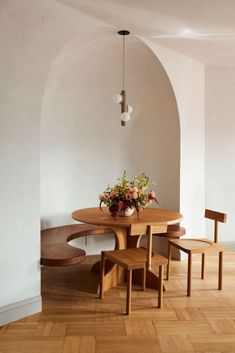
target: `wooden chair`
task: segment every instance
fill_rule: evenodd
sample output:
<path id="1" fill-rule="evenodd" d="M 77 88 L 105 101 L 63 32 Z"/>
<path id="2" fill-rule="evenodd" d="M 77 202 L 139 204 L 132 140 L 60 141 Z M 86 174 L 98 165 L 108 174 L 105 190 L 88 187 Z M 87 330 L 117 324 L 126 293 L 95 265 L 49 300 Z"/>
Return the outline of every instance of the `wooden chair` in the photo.
<path id="1" fill-rule="evenodd" d="M 222 276 L 223 256 L 223 252 L 228 249 L 222 245 L 218 243 L 218 222 L 225 223 L 227 218 L 226 214 L 206 209 L 205 212 L 205 218 L 209 219 L 214 220 L 214 241 L 205 238 L 191 239 L 184 239 L 168 240 L 168 259 L 167 274 L 166 279 L 169 280 L 170 278 L 170 265 L 172 246 L 174 246 L 179 249 L 188 254 L 188 262 L 187 285 L 187 296 L 191 296 L 191 290 L 192 256 L 194 254 L 202 254 L 201 271 L 201 279 L 204 279 L 205 275 L 205 254 L 219 253 L 219 260 L 218 283 L 218 289 L 221 290 L 222 288 Z"/>
<path id="2" fill-rule="evenodd" d="M 156 253 L 152 254 L 152 226 L 148 225 L 147 228 L 148 244 L 147 249 L 139 247 L 140 248 L 131 248 L 118 250 L 108 251 L 102 251 L 101 256 L 100 286 L 100 291 L 99 298 L 102 299 L 104 294 L 104 290 L 105 262 L 106 259 L 122 267 L 126 270 L 127 274 L 127 281 L 126 304 L 126 315 L 129 315 L 131 312 L 131 302 L 132 280 L 132 271 L 142 269 L 142 290 L 145 290 L 146 284 L 146 270 L 151 269 L 151 264 L 159 268 L 158 296 L 158 308 L 162 308 L 163 286 L 163 268 L 164 264 L 167 264 L 167 259 L 159 254 Z"/>

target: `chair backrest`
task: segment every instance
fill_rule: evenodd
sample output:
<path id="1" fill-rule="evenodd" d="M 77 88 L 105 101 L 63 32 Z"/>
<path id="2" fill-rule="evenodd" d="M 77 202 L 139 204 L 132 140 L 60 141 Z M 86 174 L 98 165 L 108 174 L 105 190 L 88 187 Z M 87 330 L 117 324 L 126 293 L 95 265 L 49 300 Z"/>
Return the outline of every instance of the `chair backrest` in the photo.
<path id="1" fill-rule="evenodd" d="M 152 260 L 152 238 L 153 236 L 152 237 L 153 232 L 152 234 L 152 228 L 154 228 L 150 225 L 148 225 L 147 230 L 147 237 L 148 235 L 147 242 L 147 269 L 151 270 Z"/>
<path id="2" fill-rule="evenodd" d="M 205 218 L 209 219 L 214 220 L 214 242 L 217 243 L 218 241 L 218 222 L 222 223 L 226 223 L 227 219 L 227 214 L 211 210 L 205 209 Z"/>
<path id="3" fill-rule="evenodd" d="M 130 230 L 129 232 L 130 236 L 146 234 L 147 236 L 147 251 L 146 256 L 147 256 L 146 260 L 147 264 L 147 269 L 151 269 L 152 259 L 152 244 L 153 234 L 157 234 L 166 233 L 167 231 L 167 226 L 166 224 L 152 225 L 134 224 L 130 226 Z"/>

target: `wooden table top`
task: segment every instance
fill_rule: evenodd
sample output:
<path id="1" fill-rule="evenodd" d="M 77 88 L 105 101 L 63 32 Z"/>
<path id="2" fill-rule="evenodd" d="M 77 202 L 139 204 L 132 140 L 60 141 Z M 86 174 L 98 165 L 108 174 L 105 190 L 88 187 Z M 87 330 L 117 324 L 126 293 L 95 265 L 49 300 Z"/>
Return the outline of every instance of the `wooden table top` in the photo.
<path id="1" fill-rule="evenodd" d="M 158 225 L 162 224 L 167 225 L 178 223 L 182 220 L 182 216 L 179 212 L 168 210 L 156 208 L 147 208 L 140 211 L 139 216 L 139 220 L 135 211 L 132 216 L 126 217 L 118 217 L 115 219 L 111 216 L 107 207 L 102 207 L 103 213 L 98 206 L 92 208 L 86 208 L 74 211 L 72 214 L 72 218 L 80 222 L 98 225 L 115 226 L 119 226 L 127 228 L 134 224 L 137 225 Z"/>

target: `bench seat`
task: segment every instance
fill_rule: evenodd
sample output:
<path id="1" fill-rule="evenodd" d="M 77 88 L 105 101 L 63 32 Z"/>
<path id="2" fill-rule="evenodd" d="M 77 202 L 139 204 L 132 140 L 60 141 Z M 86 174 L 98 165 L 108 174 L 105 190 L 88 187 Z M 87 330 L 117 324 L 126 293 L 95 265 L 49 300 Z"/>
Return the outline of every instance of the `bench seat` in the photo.
<path id="1" fill-rule="evenodd" d="M 48 266 L 66 266 L 71 265 L 78 264 L 82 262 L 86 259 L 86 254 L 85 250 L 73 246 L 67 243 L 74 239 L 86 236 L 93 235 L 101 235 L 107 233 L 113 233 L 113 231 L 107 227 L 103 227 L 87 224 L 71 224 L 73 225 L 68 225 L 46 229 L 41 231 L 41 265 Z"/>

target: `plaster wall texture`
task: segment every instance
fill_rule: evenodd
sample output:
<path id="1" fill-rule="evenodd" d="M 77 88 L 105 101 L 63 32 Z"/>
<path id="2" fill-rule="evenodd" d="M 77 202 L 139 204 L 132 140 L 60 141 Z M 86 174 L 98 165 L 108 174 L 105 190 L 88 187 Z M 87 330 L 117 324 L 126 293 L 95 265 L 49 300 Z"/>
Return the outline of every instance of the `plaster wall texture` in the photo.
<path id="1" fill-rule="evenodd" d="M 208 66 L 206 69 L 206 143 L 205 169 L 206 201 L 207 208 L 208 207 L 228 214 L 227 223 L 219 226 L 219 240 L 225 242 L 233 242 L 233 248 L 235 244 L 235 238 L 234 233 L 235 221 L 233 216 L 235 213 L 235 165 L 234 161 L 235 145 L 235 121 L 234 117 L 235 105 L 234 97 L 235 83 L 235 73 L 233 65 L 229 67 L 221 66 Z M 208 235 L 212 233 L 211 225 L 208 221 L 207 228 Z"/>
<path id="2" fill-rule="evenodd" d="M 40 124 L 42 100 L 49 68 L 60 51 L 73 35 L 77 27 L 82 24 L 70 11 L 49 1 L 42 1 L 36 3 L 28 0 L 17 1 L 9 0 L 1 3 L 0 12 L 0 44 L 1 48 L 0 65 L 0 138 L 1 144 L 0 149 L 1 159 L 0 177 L 1 175 L 0 192 L 1 196 L 0 201 L 1 216 L 0 229 L 1 238 L 0 273 L 0 306 L 3 307 L 9 304 L 20 302 L 28 298 L 34 298 L 40 296 Z M 63 21 L 64 26 L 60 27 Z"/>

